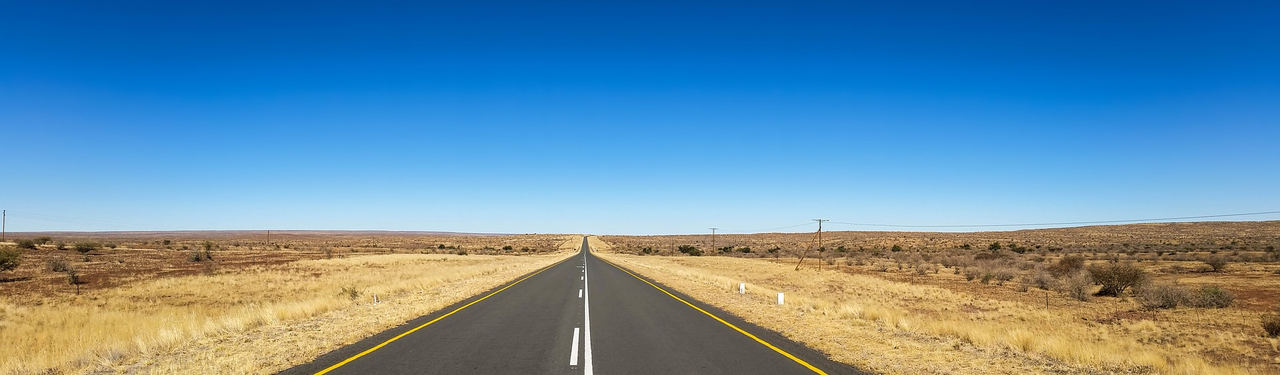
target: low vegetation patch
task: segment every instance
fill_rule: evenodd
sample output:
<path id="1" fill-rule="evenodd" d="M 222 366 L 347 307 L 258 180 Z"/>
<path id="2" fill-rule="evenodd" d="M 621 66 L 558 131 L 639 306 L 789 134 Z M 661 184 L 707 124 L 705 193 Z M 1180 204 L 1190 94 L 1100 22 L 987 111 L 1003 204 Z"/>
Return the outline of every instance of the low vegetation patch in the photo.
<path id="1" fill-rule="evenodd" d="M 5 246 L 0 248 L 0 272 L 12 270 L 21 264 L 21 251 L 13 247 Z"/>
<path id="2" fill-rule="evenodd" d="M 401 254 L 356 256 L 340 259 L 320 259 L 223 271 L 218 273 L 146 280 L 108 289 L 88 290 L 78 296 L 73 294 L 15 299 L 0 295 L 0 315 L 4 323 L 0 331 L 0 374 L 75 373 L 272 373 L 310 359 L 314 356 L 463 299 L 564 258 L 563 254 L 511 256 L 469 256 Z M 82 273 L 68 266 L 62 278 L 64 284 L 78 285 Z M 375 308 L 365 296 L 375 292 L 383 302 Z"/>

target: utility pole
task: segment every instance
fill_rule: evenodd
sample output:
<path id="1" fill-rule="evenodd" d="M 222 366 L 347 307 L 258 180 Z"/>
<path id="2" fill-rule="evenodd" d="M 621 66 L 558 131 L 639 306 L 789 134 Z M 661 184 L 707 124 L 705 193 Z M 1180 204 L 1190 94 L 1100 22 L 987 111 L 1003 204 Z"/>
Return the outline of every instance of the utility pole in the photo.
<path id="1" fill-rule="evenodd" d="M 7 210 L 0 210 L 0 242 L 5 241 L 5 235 L 7 227 Z"/>
<path id="2" fill-rule="evenodd" d="M 822 223 L 830 220 L 824 219 L 812 219 L 818 223 L 817 237 L 818 243 L 819 258 L 818 268 L 820 272 L 821 266 L 823 262 L 825 257 L 825 249 L 823 248 L 822 233 Z"/>
<path id="3" fill-rule="evenodd" d="M 830 219 L 814 219 L 812 220 L 818 222 L 818 227 L 817 236 L 819 248 L 821 248 L 821 244 L 822 242 L 821 237 L 822 223 Z M 799 260 L 796 265 L 795 270 L 799 270 L 802 263 L 804 259 L 807 255 L 807 250 L 803 250 Z M 821 266 L 821 259 L 819 262 L 819 270 Z"/>
<path id="4" fill-rule="evenodd" d="M 720 228 L 714 227 L 712 227 L 708 229 L 712 230 L 711 231 L 711 248 L 710 250 L 714 252 L 716 250 L 715 243 L 715 232 Z"/>
<path id="5" fill-rule="evenodd" d="M 822 223 L 826 221 L 829 221 L 829 219 L 813 219 L 813 221 L 817 221 L 818 225 L 817 235 L 819 248 L 823 247 L 822 246 Z"/>
<path id="6" fill-rule="evenodd" d="M 271 244 L 271 231 L 269 230 L 267 230 L 267 237 L 268 247 L 269 249 L 272 245 Z"/>

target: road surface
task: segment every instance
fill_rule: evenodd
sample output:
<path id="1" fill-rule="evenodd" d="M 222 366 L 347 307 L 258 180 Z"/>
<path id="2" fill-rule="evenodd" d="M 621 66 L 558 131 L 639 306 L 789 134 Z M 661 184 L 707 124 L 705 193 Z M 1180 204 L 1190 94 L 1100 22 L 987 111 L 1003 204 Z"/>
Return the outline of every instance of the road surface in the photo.
<path id="1" fill-rule="evenodd" d="M 722 374 L 863 374 L 854 368 L 830 360 L 820 353 L 658 284 L 634 275 L 593 256 L 584 237 L 580 254 L 500 287 L 382 333 L 323 355 L 311 362 L 286 370 L 282 374 Z"/>

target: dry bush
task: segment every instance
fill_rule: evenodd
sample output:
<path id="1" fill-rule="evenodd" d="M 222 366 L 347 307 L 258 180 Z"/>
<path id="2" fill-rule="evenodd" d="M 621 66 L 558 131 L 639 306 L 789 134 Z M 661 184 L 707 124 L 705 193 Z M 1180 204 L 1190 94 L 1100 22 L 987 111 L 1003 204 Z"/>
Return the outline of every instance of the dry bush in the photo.
<path id="1" fill-rule="evenodd" d="M 1057 285 L 1057 281 L 1054 277 L 1047 273 L 1043 272 L 1039 272 L 1032 276 L 1030 282 L 1038 288 L 1044 290 L 1051 290 Z"/>
<path id="2" fill-rule="evenodd" d="M 1261 324 L 1265 332 L 1271 337 L 1275 337 L 1280 336 L 1280 314 L 1265 314 L 1261 320 Z"/>
<path id="3" fill-rule="evenodd" d="M 1187 290 L 1175 284 L 1162 283 L 1160 284 L 1147 285 L 1135 290 L 1135 297 L 1142 306 L 1147 309 L 1172 309 L 1181 304 L 1187 303 L 1190 299 L 1190 295 Z"/>
<path id="4" fill-rule="evenodd" d="M 66 261 L 61 258 L 54 258 L 47 261 L 47 270 L 51 272 L 67 272 L 69 267 Z"/>
<path id="5" fill-rule="evenodd" d="M 1007 269 L 997 269 L 992 272 L 992 274 L 998 285 L 1004 285 L 1005 282 L 1012 280 L 1015 276 L 1014 272 Z"/>
<path id="6" fill-rule="evenodd" d="M 1085 261 L 1083 257 L 1079 256 L 1068 255 L 1063 257 L 1056 263 L 1047 270 L 1056 277 L 1062 277 L 1075 274 L 1084 269 Z"/>
<path id="7" fill-rule="evenodd" d="M 1214 256 L 1204 260 L 1204 263 L 1210 267 L 1213 272 L 1220 272 L 1224 271 L 1228 263 L 1228 262 L 1224 257 L 1220 256 Z"/>
<path id="8" fill-rule="evenodd" d="M 1093 284 L 1093 282 L 1089 272 L 1084 271 L 1080 271 L 1075 274 L 1062 279 L 1059 285 L 1062 292 L 1079 301 L 1087 301 L 1090 294 L 1089 292 Z"/>
<path id="9" fill-rule="evenodd" d="M 1112 263 L 1105 265 L 1096 265 L 1089 267 L 1089 273 L 1094 282 L 1102 286 L 1096 295 L 1103 296 L 1120 296 L 1127 289 L 1145 282 L 1147 278 L 1146 272 L 1130 263 Z"/>
<path id="10" fill-rule="evenodd" d="M 362 292 L 361 290 L 353 286 L 342 286 L 339 295 L 344 296 L 348 298 L 353 301 L 358 299 L 361 296 Z"/>

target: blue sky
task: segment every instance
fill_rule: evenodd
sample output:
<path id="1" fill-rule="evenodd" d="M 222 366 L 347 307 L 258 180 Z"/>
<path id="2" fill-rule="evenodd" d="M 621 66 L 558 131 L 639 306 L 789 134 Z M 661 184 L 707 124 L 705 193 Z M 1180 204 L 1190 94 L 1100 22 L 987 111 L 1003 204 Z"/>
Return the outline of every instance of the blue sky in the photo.
<path id="1" fill-rule="evenodd" d="M 9 230 L 343 229 L 434 230 L 485 232 L 696 233 L 713 226 L 732 232 L 771 229 L 822 217 L 848 222 L 926 225 L 1101 220 L 1280 210 L 1280 28 L 1280 4 L 1220 2 L 994 2 L 983 5 L 938 3 L 652 2 L 550 2 L 367 3 L 5 2 L 0 10 L 0 208 L 9 209 Z M 830 229 L 875 229 L 834 224 Z"/>

